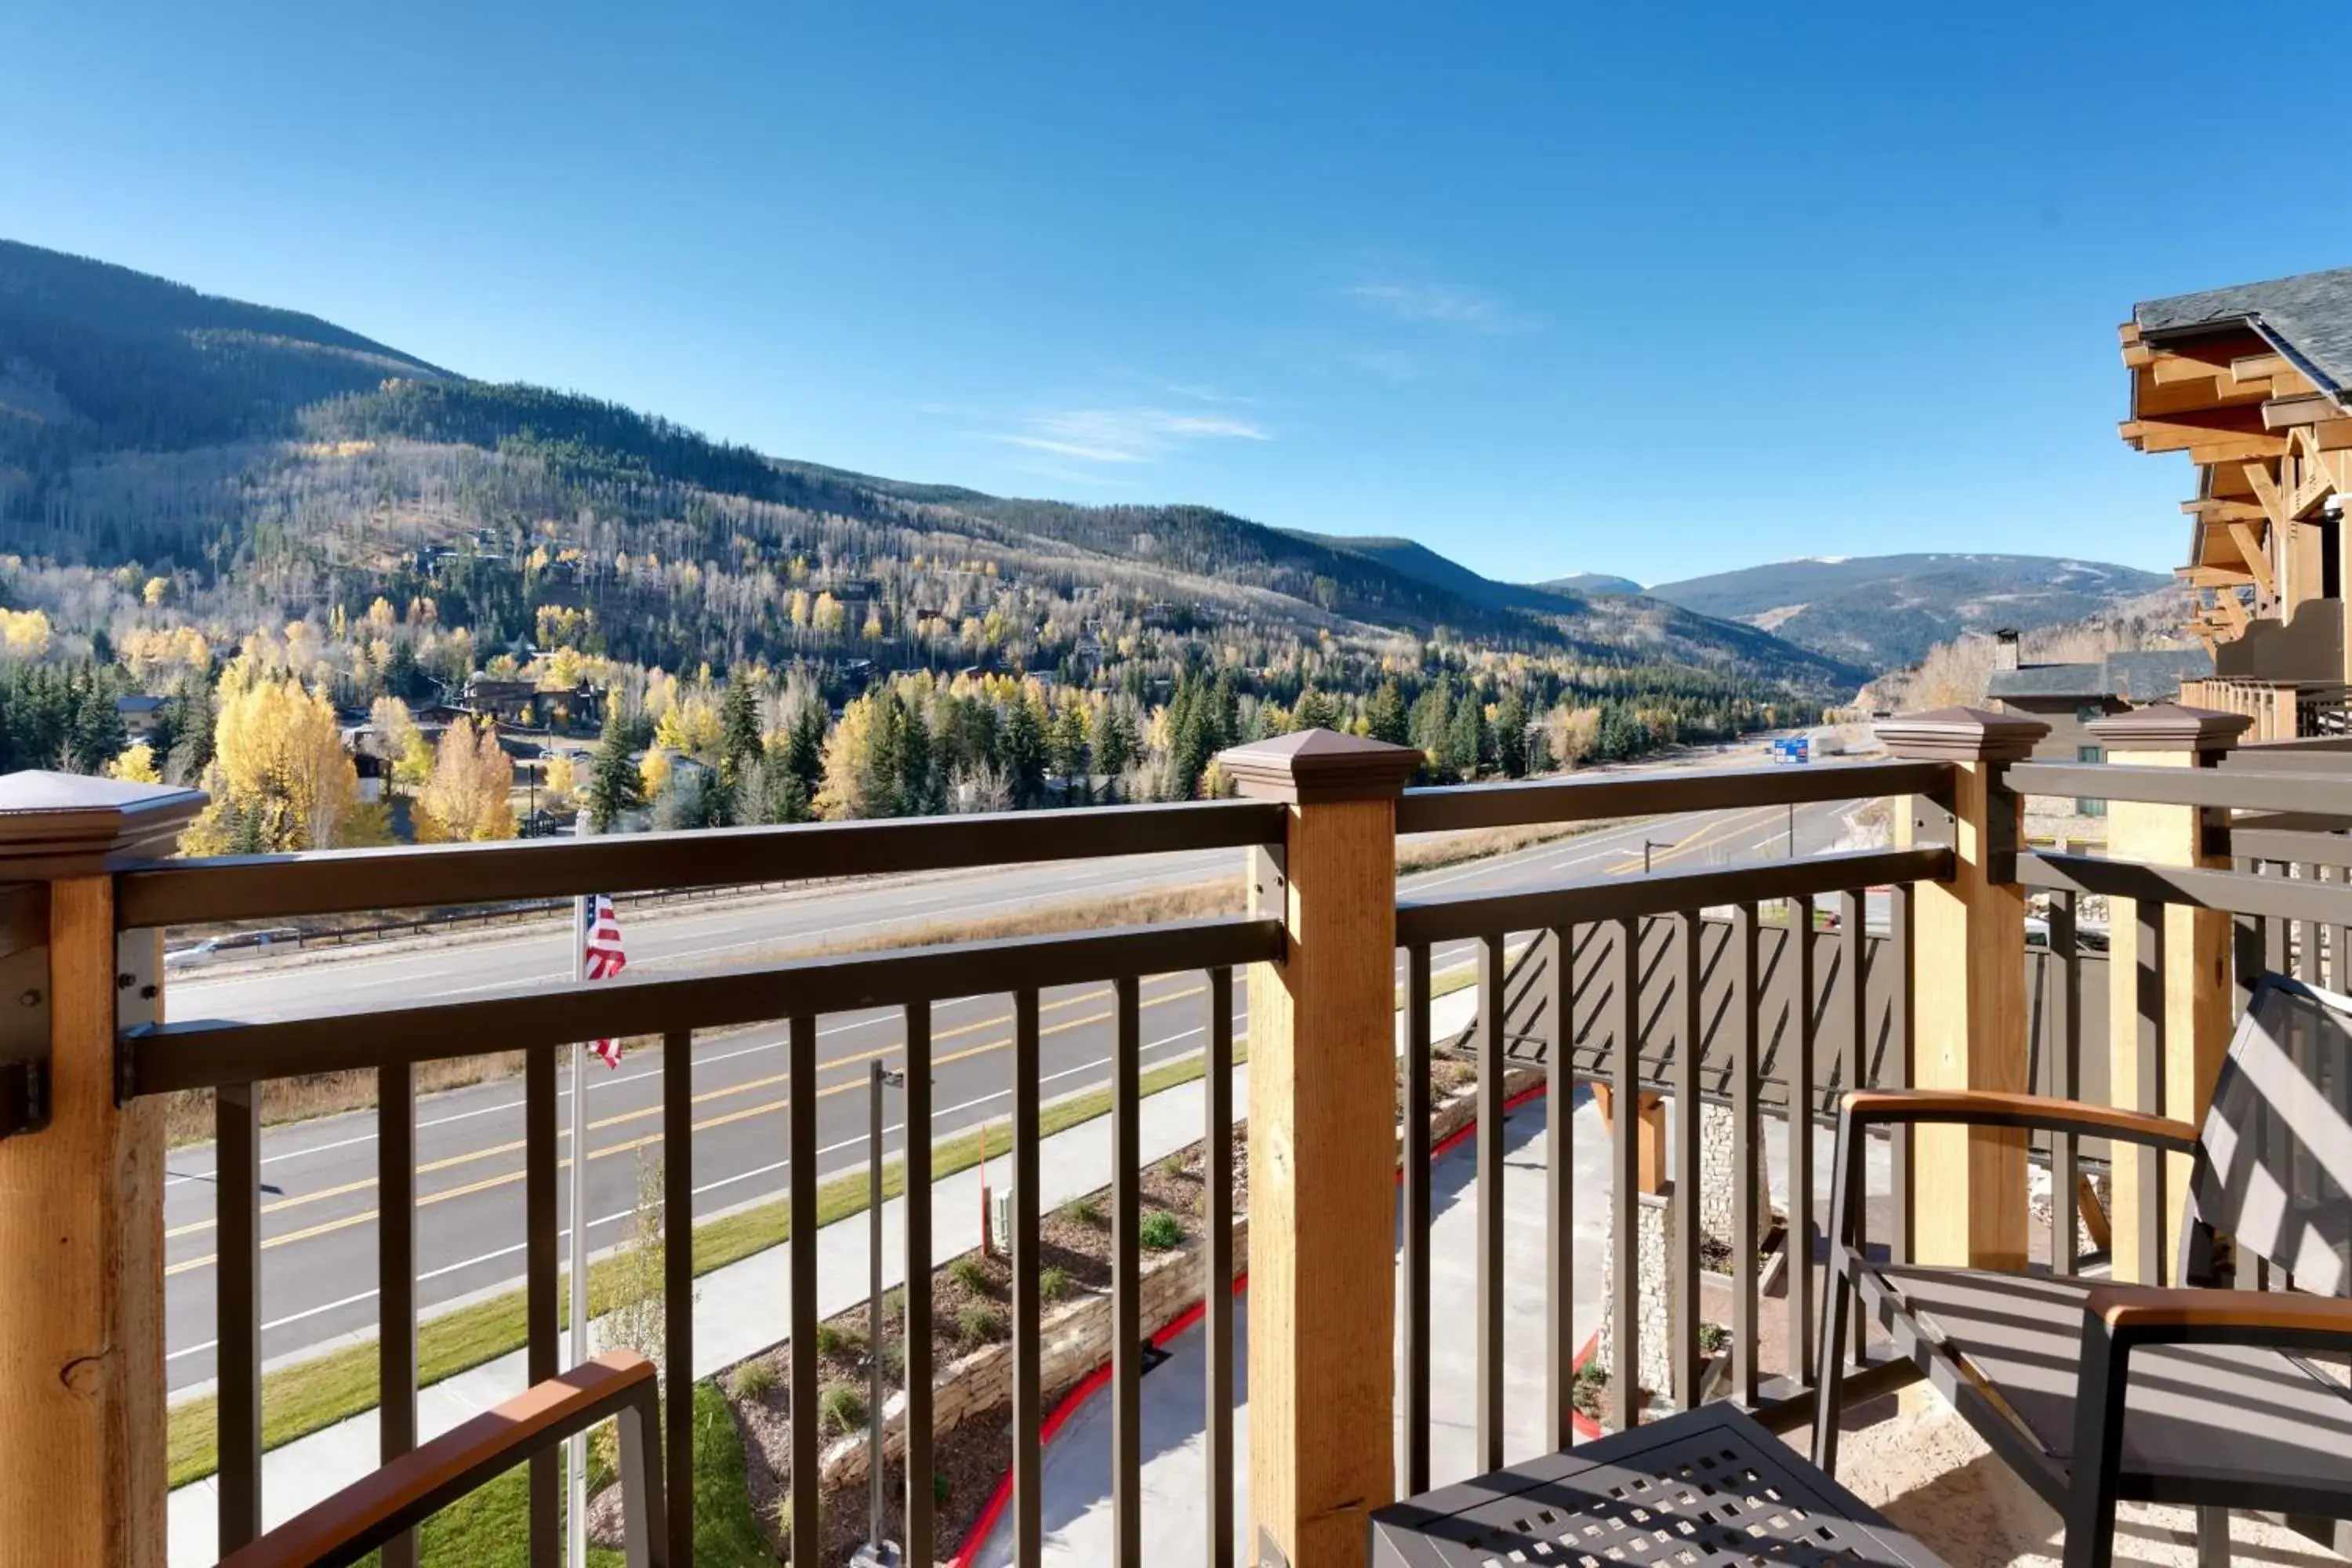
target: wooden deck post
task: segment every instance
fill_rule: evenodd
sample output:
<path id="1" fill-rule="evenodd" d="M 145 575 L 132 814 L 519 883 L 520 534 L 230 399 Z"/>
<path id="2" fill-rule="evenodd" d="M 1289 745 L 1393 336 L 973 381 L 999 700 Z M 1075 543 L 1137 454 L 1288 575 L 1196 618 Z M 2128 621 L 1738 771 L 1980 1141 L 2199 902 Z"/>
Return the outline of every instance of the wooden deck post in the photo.
<path id="1" fill-rule="evenodd" d="M 120 969 L 110 864 L 120 858 L 165 852 L 205 798 L 196 793 L 51 773 L 24 773 L 0 777 L 0 880 L 47 886 L 47 977 L 2 1000 L 13 1011 L 47 1009 L 46 1123 L 0 1140 L 0 1568 L 163 1568 L 165 1562 L 165 1389 L 163 1354 L 163 1124 L 160 1100 L 116 1105 L 115 1053 Z M 7 1054 L 40 1053 L 38 1039 L 12 1042 Z M 160 950 L 144 971 L 160 986 Z"/>
<path id="2" fill-rule="evenodd" d="M 1422 758 L 1415 750 L 1314 730 L 1228 750 L 1220 760 L 1244 795 L 1290 805 L 1282 857 L 1257 852 L 1251 879 L 1252 912 L 1279 915 L 1287 929 L 1283 960 L 1254 966 L 1249 978 L 1249 1498 L 1253 1562 L 1280 1560 L 1293 1568 L 1361 1568 L 1369 1551 L 1369 1513 L 1392 1499 L 1396 1185 L 1394 843 L 1396 797 Z"/>
<path id="3" fill-rule="evenodd" d="M 2231 920 L 2226 912 L 2168 906 L 2163 912 L 2162 942 L 2143 983 L 2137 901 L 2117 898 L 2109 900 L 2109 1044 L 2111 1099 L 2118 1107 L 2154 1111 L 2201 1126 L 2209 1096 L 2227 1051 L 2233 1022 L 2229 963 Z M 2156 1192 L 2147 1190 L 2155 1162 L 2119 1157 L 2113 1164 L 2110 1211 L 2112 1275 L 2120 1281 L 2163 1284 L 2177 1265 L 2179 1212 L 2191 1169 L 2188 1156 L 2168 1155 Z M 2091 723 L 2112 763 L 2150 766 L 2212 767 L 2254 722 L 2245 715 L 2163 704 Z M 2227 868 L 2226 841 L 2208 833 L 2210 812 L 2195 806 L 2116 801 L 2108 803 L 2108 853 L 2114 859 L 2183 868 Z M 2161 1103 L 2143 1104 L 2143 1070 L 2150 1067 Z"/>
<path id="4" fill-rule="evenodd" d="M 1950 800 L 1912 796 L 1897 804 L 1897 845 L 1948 844 L 1956 856 L 1951 882 L 1919 884 L 1914 896 L 1914 1059 L 1908 1081 L 1918 1088 L 2029 1090 L 2023 894 L 2018 884 L 1995 880 L 1998 858 L 2021 845 L 2021 803 L 2000 781 L 2005 763 L 2024 759 L 2049 729 L 2038 721 L 1969 708 L 1948 708 L 1880 723 L 1876 733 L 1897 758 L 1948 761 L 1954 764 Z M 1909 1188 L 1915 1205 L 1913 1258 L 1921 1263 L 2022 1270 L 2026 1261 L 2027 1202 L 2025 1135 L 2011 1131 L 1923 1125 L 1913 1133 Z"/>

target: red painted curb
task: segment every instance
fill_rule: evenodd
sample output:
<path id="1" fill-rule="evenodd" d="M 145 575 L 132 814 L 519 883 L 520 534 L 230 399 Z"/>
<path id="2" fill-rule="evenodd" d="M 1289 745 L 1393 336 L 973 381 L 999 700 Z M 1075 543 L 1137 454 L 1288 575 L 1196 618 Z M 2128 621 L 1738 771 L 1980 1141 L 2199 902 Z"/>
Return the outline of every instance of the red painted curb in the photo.
<path id="1" fill-rule="evenodd" d="M 968 1531 L 950 1563 L 950 1568 L 967 1568 L 995 1527 L 1011 1499 L 1012 1479 L 1010 1469 L 1001 1478 L 986 1506 Z M 1040 1427 L 1040 1452 L 1076 1413 L 1076 1409 L 1108 1382 L 1112 1369 L 1107 1363 L 1082 1379 L 1048 1415 Z M 1204 1302 L 1196 1302 L 1152 1336 L 1152 1344 L 1162 1346 L 1197 1322 L 1204 1311 Z M 1476 1134 L 1475 1119 L 1432 1147 L 1433 1161 Z M 1536 1099 L 1547 1087 L 1539 1082 L 1505 1100 L 1506 1114 Z M 1580 1412 L 1570 1412 L 1578 1436 L 1591 1438 L 1601 1436 L 1601 1429 Z M 1580 1370 L 1597 1346 L 1597 1332 L 1576 1356 L 1575 1368 Z M 1233 1291 L 1237 1297 L 1246 1289 L 1246 1272 L 1236 1276 Z M 1403 1172 L 1398 1170 L 1397 1180 L 1401 1184 Z"/>

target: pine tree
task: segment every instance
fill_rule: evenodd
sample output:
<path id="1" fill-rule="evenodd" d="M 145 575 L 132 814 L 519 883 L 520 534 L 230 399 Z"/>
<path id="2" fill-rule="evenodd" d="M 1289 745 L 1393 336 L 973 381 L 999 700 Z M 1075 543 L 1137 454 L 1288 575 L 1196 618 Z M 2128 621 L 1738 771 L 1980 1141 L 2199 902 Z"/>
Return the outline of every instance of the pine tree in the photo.
<path id="1" fill-rule="evenodd" d="M 758 699 L 748 679 L 740 674 L 729 681 L 721 702 L 721 762 L 730 770 L 740 769 L 744 763 L 760 755 L 761 748 Z"/>
<path id="2" fill-rule="evenodd" d="M 592 826 L 598 833 L 609 832 L 619 816 L 642 800 L 640 774 L 630 760 L 629 736 L 617 702 L 609 702 L 604 729 L 593 760 L 587 804 Z"/>
<path id="3" fill-rule="evenodd" d="M 1528 735 L 1528 719 L 1525 700 L 1515 688 L 1499 705 L 1495 721 L 1495 750 L 1499 768 L 1509 778 L 1522 778 L 1529 772 Z"/>
<path id="4" fill-rule="evenodd" d="M 1372 739 L 1397 745 L 1411 744 L 1411 733 L 1405 707 L 1397 683 L 1391 679 L 1381 682 L 1366 706 L 1367 734 Z"/>
<path id="5" fill-rule="evenodd" d="M 1034 704 L 1024 699 L 1015 699 L 1001 734 L 1001 754 L 998 761 L 1008 780 L 1017 807 L 1033 805 L 1041 794 L 1046 758 L 1046 737 L 1045 722 Z"/>
<path id="6" fill-rule="evenodd" d="M 1088 772 L 1089 752 L 1088 731 L 1084 713 L 1076 703 L 1064 706 L 1055 719 L 1049 734 L 1048 750 L 1052 768 L 1074 797 L 1080 792 L 1083 777 Z"/>

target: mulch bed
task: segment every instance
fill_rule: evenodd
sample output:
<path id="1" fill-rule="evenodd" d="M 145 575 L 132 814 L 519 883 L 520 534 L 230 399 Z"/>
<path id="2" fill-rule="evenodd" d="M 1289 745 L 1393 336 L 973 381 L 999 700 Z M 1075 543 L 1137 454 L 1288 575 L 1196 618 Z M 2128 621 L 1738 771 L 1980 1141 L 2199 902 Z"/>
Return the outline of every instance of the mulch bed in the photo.
<path id="1" fill-rule="evenodd" d="M 740 1364 L 722 1383 L 745 1447 L 751 1506 L 782 1559 L 791 1560 L 781 1529 L 791 1470 L 790 1346 L 786 1342 Z M 1009 1408 L 999 1406 L 937 1436 L 933 1455 L 936 1539 L 944 1558 L 978 1520 L 1012 1460 Z M 944 1262 L 932 1274 L 934 1368 L 1011 1334 L 1013 1276 L 1008 1258 L 972 1251 Z M 1111 1194 L 1107 1187 L 1039 1216 L 1041 1280 L 1058 1275 L 1048 1306 L 1085 1292 L 1108 1292 L 1112 1283 Z M 818 1346 L 820 1422 L 825 1442 L 862 1426 L 866 1418 L 867 1310 L 864 1303 L 823 1323 Z M 1205 1193 L 1200 1142 L 1141 1170 L 1139 1215 L 1172 1215 L 1187 1240 L 1200 1233 Z M 824 1537 L 818 1562 L 843 1564 L 868 1534 L 868 1489 L 864 1482 L 824 1493 Z M 896 1288 L 885 1293 L 883 1332 L 886 1384 L 895 1389 L 903 1376 L 903 1293 Z M 898 1540 L 903 1523 L 904 1468 L 895 1461 L 886 1466 L 885 1531 Z M 1246 1207 L 1246 1131 L 1237 1129 L 1233 1139 L 1233 1195 L 1235 1213 Z M 1050 1412 L 1068 1392 L 1067 1386 L 1045 1392 L 1044 1406 Z"/>

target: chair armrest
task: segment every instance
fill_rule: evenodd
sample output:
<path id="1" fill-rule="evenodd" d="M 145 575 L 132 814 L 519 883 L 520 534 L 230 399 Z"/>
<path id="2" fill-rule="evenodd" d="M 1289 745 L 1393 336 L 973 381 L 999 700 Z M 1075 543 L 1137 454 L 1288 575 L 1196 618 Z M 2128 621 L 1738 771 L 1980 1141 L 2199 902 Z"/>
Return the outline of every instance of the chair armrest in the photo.
<path id="1" fill-rule="evenodd" d="M 614 1350 L 545 1382 L 405 1454 L 264 1534 L 223 1560 L 218 1568 L 329 1568 L 355 1562 L 520 1462 L 618 1414 L 639 1415 L 648 1435 L 656 1422 L 656 1374 L 652 1362 L 632 1352 Z"/>
<path id="2" fill-rule="evenodd" d="M 2198 1131 L 2186 1122 L 2119 1108 L 2031 1094 L 1983 1090 L 1883 1089 L 1849 1091 L 1843 1099 L 1843 1113 L 1854 1125 L 1932 1122 L 2053 1131 L 2151 1145 L 2179 1152 L 2194 1153 L 2198 1145 Z"/>
<path id="3" fill-rule="evenodd" d="M 2107 1341 L 2140 1343 L 2223 1343 L 2313 1349 L 2352 1346 L 2352 1300 L 2291 1291 L 2263 1291 L 2225 1289 L 2158 1288 L 2116 1285 L 2092 1289 L 2084 1298 L 2085 1338 L 2103 1332 Z"/>

